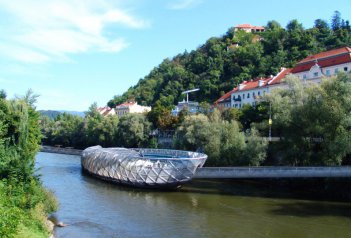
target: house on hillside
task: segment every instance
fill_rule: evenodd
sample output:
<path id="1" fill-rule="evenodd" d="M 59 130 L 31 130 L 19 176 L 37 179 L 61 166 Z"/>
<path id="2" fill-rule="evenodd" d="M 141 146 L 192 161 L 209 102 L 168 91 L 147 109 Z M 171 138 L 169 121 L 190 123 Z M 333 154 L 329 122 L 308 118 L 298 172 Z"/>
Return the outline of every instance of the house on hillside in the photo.
<path id="1" fill-rule="evenodd" d="M 105 116 L 114 115 L 116 114 L 114 109 L 109 107 L 100 107 L 96 109 L 98 110 L 98 111 L 101 115 Z"/>
<path id="2" fill-rule="evenodd" d="M 311 55 L 300 61 L 296 65 L 292 70 L 291 73 L 297 76 L 301 79 L 307 82 L 313 82 L 320 83 L 322 77 L 327 77 L 335 75 L 339 72 L 350 72 L 351 68 L 351 48 L 347 47 L 340 48 L 323 52 L 313 55 Z"/>
<path id="3" fill-rule="evenodd" d="M 240 24 L 234 27 L 234 29 L 235 31 L 242 30 L 248 33 L 253 33 L 264 32 L 265 30 L 266 29 L 262 26 L 255 26 L 248 24 Z"/>
<path id="4" fill-rule="evenodd" d="M 116 114 L 119 118 L 120 117 L 126 114 L 131 113 L 143 113 L 151 111 L 151 107 L 147 106 L 142 106 L 137 104 L 137 102 L 125 102 L 125 103 L 118 105 L 115 108 Z"/>
<path id="5" fill-rule="evenodd" d="M 255 106 L 262 96 L 270 92 L 274 89 L 282 86 L 281 82 L 283 78 L 291 72 L 291 69 L 281 68 L 280 72 L 276 75 L 265 78 L 260 78 L 244 81 L 232 90 L 225 94 L 221 97 L 214 103 L 216 107 L 227 108 L 241 108 L 244 104 L 248 104 L 254 106 Z"/>

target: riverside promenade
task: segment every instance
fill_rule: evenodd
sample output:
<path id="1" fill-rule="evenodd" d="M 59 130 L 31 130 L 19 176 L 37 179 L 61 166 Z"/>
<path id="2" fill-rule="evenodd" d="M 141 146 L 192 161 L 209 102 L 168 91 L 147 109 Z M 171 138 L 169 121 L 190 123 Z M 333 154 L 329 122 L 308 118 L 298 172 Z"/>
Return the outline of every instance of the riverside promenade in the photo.
<path id="1" fill-rule="evenodd" d="M 276 166 L 268 167 L 263 166 L 259 167 L 208 167 L 198 168 L 196 173 L 193 178 L 215 179 L 238 178 L 317 178 L 340 177 L 351 177 L 351 166 L 320 167 L 300 167 L 280 166 Z"/>

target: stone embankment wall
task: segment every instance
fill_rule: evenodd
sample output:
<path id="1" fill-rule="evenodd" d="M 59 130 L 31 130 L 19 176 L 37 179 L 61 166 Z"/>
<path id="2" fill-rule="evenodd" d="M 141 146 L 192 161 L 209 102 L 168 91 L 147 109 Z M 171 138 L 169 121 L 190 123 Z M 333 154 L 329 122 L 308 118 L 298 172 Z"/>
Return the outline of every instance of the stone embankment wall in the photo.
<path id="1" fill-rule="evenodd" d="M 80 156 L 82 152 L 82 150 L 80 150 L 68 147 L 64 148 L 60 147 L 46 146 L 41 146 L 41 147 L 40 151 L 43 152 L 52 153 L 67 154 L 72 155 L 76 155 Z"/>
<path id="2" fill-rule="evenodd" d="M 351 166 L 338 166 L 336 167 L 208 167 L 198 168 L 194 178 L 206 178 L 210 179 L 221 178 L 297 178 L 302 177 L 300 178 L 337 177 L 351 177 Z"/>

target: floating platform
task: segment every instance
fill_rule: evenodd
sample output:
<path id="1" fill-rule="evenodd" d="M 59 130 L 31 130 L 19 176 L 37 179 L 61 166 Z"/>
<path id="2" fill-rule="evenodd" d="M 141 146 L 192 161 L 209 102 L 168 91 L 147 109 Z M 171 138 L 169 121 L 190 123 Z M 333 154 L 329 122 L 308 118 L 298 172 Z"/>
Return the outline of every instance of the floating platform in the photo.
<path id="1" fill-rule="evenodd" d="M 94 146 L 86 149 L 82 152 L 81 163 L 83 170 L 96 177 L 113 182 L 140 187 L 161 187 L 172 188 L 177 187 L 191 180 L 195 173 L 197 168 L 202 167 L 207 159 L 207 155 L 202 153 L 177 150 L 139 148 L 135 149 L 119 148 L 103 148 L 100 146 Z"/>

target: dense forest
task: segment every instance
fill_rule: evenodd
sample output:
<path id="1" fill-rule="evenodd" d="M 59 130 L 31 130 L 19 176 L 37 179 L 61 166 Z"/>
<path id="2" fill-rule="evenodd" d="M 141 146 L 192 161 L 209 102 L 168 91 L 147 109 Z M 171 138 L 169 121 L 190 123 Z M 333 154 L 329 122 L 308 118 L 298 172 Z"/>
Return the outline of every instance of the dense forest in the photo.
<path id="1" fill-rule="evenodd" d="M 226 92 L 230 90 L 241 81 L 261 76 L 273 75 L 277 73 L 281 67 L 290 67 L 303 58 L 311 54 L 351 44 L 351 28 L 348 20 L 342 19 L 340 12 L 336 11 L 332 17 L 330 22 L 320 19 L 315 20 L 313 28 L 306 29 L 296 20 L 291 20 L 284 29 L 277 21 L 268 21 L 264 32 L 256 34 L 236 31 L 232 27 L 222 37 L 212 37 L 204 44 L 195 50 L 177 55 L 171 59 L 167 58 L 134 86 L 121 95 L 116 96 L 107 103 L 111 107 L 128 100 L 135 100 L 140 104 L 145 105 L 171 107 L 183 98 L 182 91 L 194 88 L 200 88 L 201 93 L 192 94 L 192 99 L 201 102 L 212 103 Z"/>

